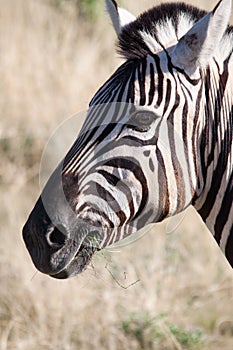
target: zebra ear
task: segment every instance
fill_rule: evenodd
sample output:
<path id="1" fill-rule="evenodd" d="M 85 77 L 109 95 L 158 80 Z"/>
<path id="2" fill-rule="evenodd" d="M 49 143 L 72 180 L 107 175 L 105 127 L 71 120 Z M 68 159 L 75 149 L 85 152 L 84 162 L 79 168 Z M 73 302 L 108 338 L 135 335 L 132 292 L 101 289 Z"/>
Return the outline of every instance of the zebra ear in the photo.
<path id="1" fill-rule="evenodd" d="M 214 55 L 216 50 L 218 50 L 220 42 L 228 25 L 231 13 L 231 0 L 221 0 L 216 6 L 213 11 L 206 15 L 196 23 L 194 25 L 179 41 L 175 47 L 172 56 L 172 63 L 176 66 L 180 67 L 189 72 L 194 72 L 197 67 L 205 67 Z"/>
<path id="2" fill-rule="evenodd" d="M 126 10 L 122 8 L 119 7 L 115 0 L 105 0 L 107 10 L 109 14 L 114 28 L 118 36 L 119 36 L 124 26 L 132 22 L 136 19 L 136 17 Z"/>

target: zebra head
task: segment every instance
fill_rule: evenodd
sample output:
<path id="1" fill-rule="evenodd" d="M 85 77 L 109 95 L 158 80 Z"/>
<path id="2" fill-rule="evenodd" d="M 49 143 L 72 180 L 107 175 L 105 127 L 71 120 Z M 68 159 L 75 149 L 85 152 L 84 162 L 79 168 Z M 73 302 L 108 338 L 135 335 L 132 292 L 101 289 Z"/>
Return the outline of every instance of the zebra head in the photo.
<path id="1" fill-rule="evenodd" d="M 232 50 L 229 37 L 233 32 L 227 27 L 231 10 L 231 0 L 223 0 L 218 3 L 212 12 L 208 13 L 182 3 L 167 3 L 154 8 L 136 18 L 127 11 L 119 7 L 114 0 L 106 0 L 106 5 L 118 38 L 118 49 L 125 58 L 125 62 L 120 67 L 99 90 L 92 100 L 82 130 L 65 158 L 51 176 L 29 217 L 23 229 L 23 237 L 36 267 L 42 272 L 57 278 L 66 278 L 82 272 L 89 262 L 95 251 L 122 239 L 150 223 L 158 222 L 183 210 L 191 204 L 198 203 L 206 186 L 206 176 L 202 168 L 210 149 L 206 149 L 204 156 L 201 152 L 205 138 L 210 136 L 206 131 L 206 118 L 216 106 L 214 102 L 217 87 L 221 85 L 222 89 L 227 90 L 229 70 L 227 66 Z M 233 105 L 230 95 L 222 108 L 222 101 L 218 100 L 219 111 Z M 208 91 L 208 82 L 212 78 L 214 83 L 213 89 Z"/>

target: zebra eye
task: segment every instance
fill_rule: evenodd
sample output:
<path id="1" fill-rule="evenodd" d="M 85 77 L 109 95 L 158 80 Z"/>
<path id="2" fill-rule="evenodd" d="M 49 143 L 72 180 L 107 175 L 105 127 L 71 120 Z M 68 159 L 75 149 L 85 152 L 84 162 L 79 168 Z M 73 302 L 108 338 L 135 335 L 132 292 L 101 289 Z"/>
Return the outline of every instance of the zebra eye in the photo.
<path id="1" fill-rule="evenodd" d="M 135 112 L 131 117 L 129 121 L 129 127 L 137 131 L 145 132 L 145 131 L 149 130 L 150 127 L 153 122 L 156 118 L 155 114 L 153 112 L 147 111 L 137 111 L 139 112 Z"/>

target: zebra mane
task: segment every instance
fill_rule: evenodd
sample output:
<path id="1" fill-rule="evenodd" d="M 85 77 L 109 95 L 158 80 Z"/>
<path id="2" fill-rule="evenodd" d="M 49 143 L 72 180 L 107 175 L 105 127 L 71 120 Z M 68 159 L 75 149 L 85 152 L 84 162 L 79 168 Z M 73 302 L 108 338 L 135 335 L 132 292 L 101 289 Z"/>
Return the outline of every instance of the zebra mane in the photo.
<path id="1" fill-rule="evenodd" d="M 128 59 L 142 58 L 149 54 L 153 54 L 177 43 L 180 38 L 193 26 L 193 24 L 203 17 L 207 12 L 181 2 L 179 3 L 165 3 L 155 7 L 143 13 L 134 21 L 125 26 L 119 36 L 118 51 L 122 56 Z M 229 27 L 228 30 L 233 36 L 233 27 Z"/>

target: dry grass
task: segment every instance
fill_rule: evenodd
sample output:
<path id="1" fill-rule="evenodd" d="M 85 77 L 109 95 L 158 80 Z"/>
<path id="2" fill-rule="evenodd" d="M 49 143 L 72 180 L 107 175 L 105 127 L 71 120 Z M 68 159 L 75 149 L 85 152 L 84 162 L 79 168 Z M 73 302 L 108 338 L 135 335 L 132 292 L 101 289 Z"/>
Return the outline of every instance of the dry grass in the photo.
<path id="1" fill-rule="evenodd" d="M 72 114 L 85 108 L 94 92 L 120 62 L 113 52 L 114 32 L 109 28 L 107 18 L 103 17 L 99 23 L 88 24 L 75 17 L 72 5 L 65 7 L 62 13 L 47 5 L 47 1 L 19 0 L 0 0 L 0 64 L 1 88 L 0 153 L 1 157 L 0 180 L 1 199 L 0 208 L 0 349 L 44 350 L 101 349 L 119 350 L 138 349 L 217 349 L 231 350 L 233 333 L 233 287 L 232 272 L 204 226 L 193 210 L 190 210 L 171 235 L 165 236 L 167 223 L 155 226 L 141 239 L 130 245 L 111 251 L 107 250 L 96 256 L 92 265 L 82 276 L 66 281 L 56 281 L 35 271 L 21 239 L 21 228 L 39 192 L 38 171 L 42 149 L 52 130 L 63 120 Z M 136 13 L 150 5 L 151 1 L 139 2 L 127 1 L 129 9 L 135 9 L 135 3 L 139 3 Z M 210 8 L 216 1 L 207 1 L 202 7 Z M 203 334 L 195 333 L 198 328 Z"/>

